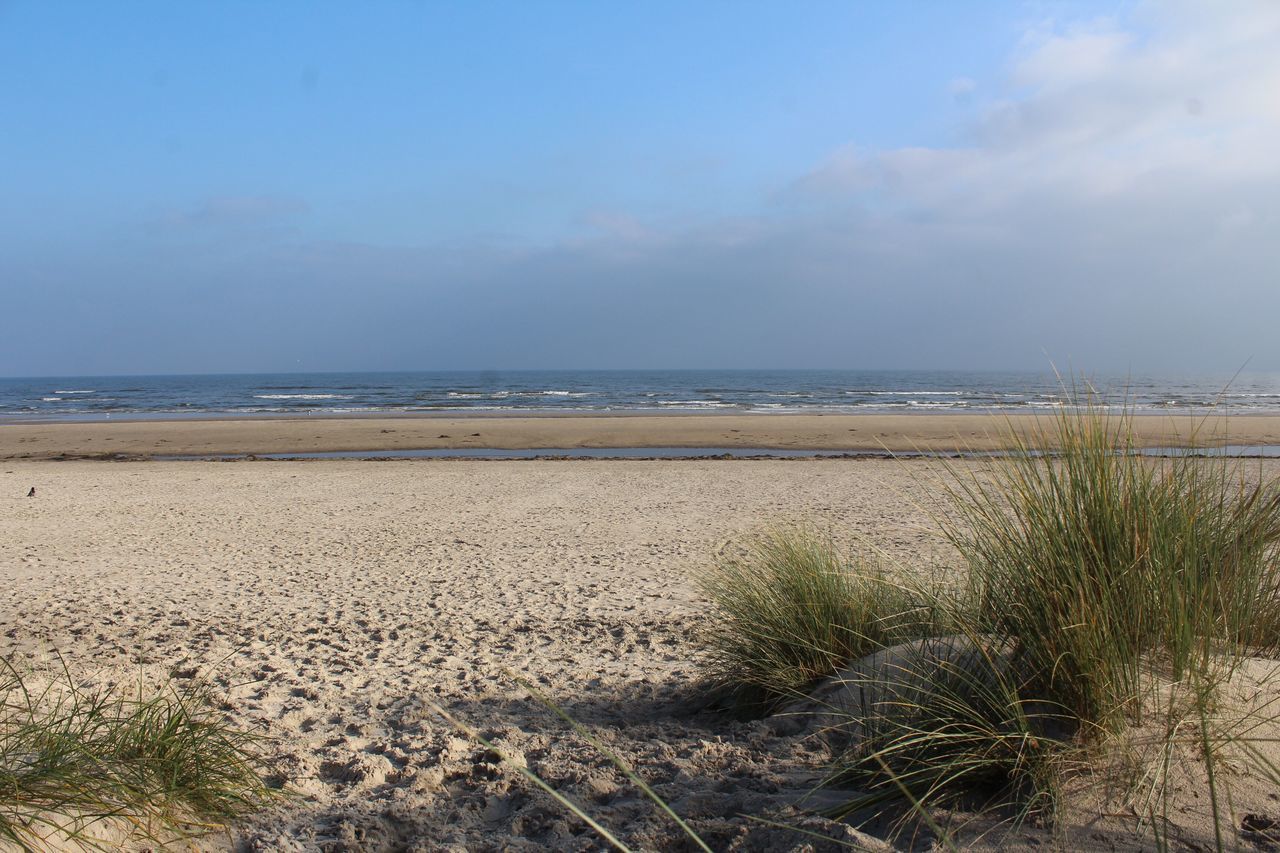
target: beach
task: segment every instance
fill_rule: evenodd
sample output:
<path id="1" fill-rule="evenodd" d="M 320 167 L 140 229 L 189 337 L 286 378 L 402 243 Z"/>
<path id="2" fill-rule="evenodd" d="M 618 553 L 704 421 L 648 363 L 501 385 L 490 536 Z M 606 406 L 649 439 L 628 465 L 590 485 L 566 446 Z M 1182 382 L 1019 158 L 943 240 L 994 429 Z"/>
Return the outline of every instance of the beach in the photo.
<path id="1" fill-rule="evenodd" d="M 6 324 L 0 339 L 0 850 L 231 853 L 642 853 L 999 853 L 1280 851 L 1280 3 L 630 3 L 146 3 L 0 3 L 5 89 L 0 266 Z"/>
<path id="2" fill-rule="evenodd" d="M 91 458 L 382 451 L 438 449 L 699 448 L 736 448 L 908 453 L 912 452 L 990 451 L 1007 447 L 1010 428 L 1024 433 L 1053 428 L 1053 415 L 997 414 L 798 414 L 646 415 L 594 416 L 577 414 L 546 416 L 259 417 L 176 420 L 101 420 L 82 422 L 0 424 L 0 459 Z M 1280 415 L 1193 416 L 1148 414 L 1131 418 L 1135 443 L 1142 446 L 1236 445 L 1280 445 Z"/>
<path id="3" fill-rule="evenodd" d="M 278 737 L 284 781 L 303 798 L 207 844 L 376 850 L 403 847 L 597 846 L 590 833 L 431 712 L 434 701 L 478 729 L 647 849 L 673 838 L 670 824 L 515 681 L 526 678 L 637 765 L 687 813 L 730 835 L 751 830 L 732 816 L 745 807 L 803 794 L 803 781 L 819 770 L 815 743 L 774 739 L 767 725 L 691 716 L 683 705 L 698 676 L 691 639 L 701 607 L 690 578 L 735 536 L 776 521 L 806 519 L 830 525 L 846 545 L 866 535 L 913 565 L 932 564 L 941 547 L 923 528 L 916 483 L 893 462 L 327 462 L 288 463 L 193 463 L 9 462 L 2 469 L 6 652 L 22 663 L 46 663 L 57 652 L 77 673 L 210 679 L 238 722 Z"/>
<path id="4" fill-rule="evenodd" d="M 695 635 L 707 610 L 692 579 L 717 553 L 769 525 L 803 521 L 830 532 L 843 548 L 877 548 L 898 571 L 945 576 L 958 568 L 955 556 L 937 535 L 928 512 L 943 462 L 931 460 L 440 461 L 169 462 L 9 461 L 0 466 L 4 650 L 21 667 L 67 666 L 88 678 L 129 683 L 208 682 L 234 722 L 270 735 L 280 784 L 296 796 L 200 844 L 218 850 L 601 849 L 593 833 L 436 712 L 439 705 L 643 850 L 675 846 L 680 832 L 594 748 L 527 691 L 535 686 L 626 760 L 718 849 L 792 849 L 805 838 L 740 817 L 772 814 L 834 837 L 867 841 L 851 829 L 787 809 L 811 789 L 829 756 L 820 739 L 785 733 L 768 720 L 738 721 L 698 708 Z M 1265 807 L 1265 792 L 1245 789 L 1237 808 Z M 1187 806 L 1189 832 L 1205 830 L 1199 801 Z M 1130 849 L 1121 830 L 1103 849 Z M 1103 833 L 1111 824 L 1094 819 L 1087 831 Z"/>

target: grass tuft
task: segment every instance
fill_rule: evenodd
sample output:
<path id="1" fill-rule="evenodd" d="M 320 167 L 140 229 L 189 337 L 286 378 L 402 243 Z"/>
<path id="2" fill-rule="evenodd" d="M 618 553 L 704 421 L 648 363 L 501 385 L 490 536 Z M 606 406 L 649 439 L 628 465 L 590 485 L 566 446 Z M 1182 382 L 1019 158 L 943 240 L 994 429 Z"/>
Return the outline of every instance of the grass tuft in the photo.
<path id="1" fill-rule="evenodd" d="M 874 672 L 876 679 L 918 687 L 858 712 L 865 736 L 840 760 L 838 778 L 862 788 L 842 812 L 903 807 L 916 814 L 966 798 L 981 811 L 996 805 L 1019 822 L 1029 815 L 1052 816 L 1064 768 L 1075 765 L 1173 700 L 1189 704 L 1187 716 L 1200 738 L 1200 760 L 1207 772 L 1218 843 L 1220 794 L 1209 732 L 1220 688 L 1248 656 L 1276 654 L 1280 640 L 1280 491 L 1223 457 L 1211 460 L 1187 456 L 1155 459 L 1137 454 L 1129 416 L 1083 406 L 1058 413 L 1050 429 L 1029 435 L 1009 429 L 1010 456 L 985 469 L 955 469 L 943 492 L 950 508 L 943 531 L 967 562 L 969 589 L 958 598 L 964 608 L 950 617 L 977 653 L 950 659 L 909 655 L 897 673 Z M 1187 749 L 1184 726 L 1171 727 L 1159 754 Z"/>
<path id="2" fill-rule="evenodd" d="M 867 820 L 891 814 L 925 816 L 921 809 L 945 807 L 981 812 L 1001 811 L 1012 816 L 1016 825 L 1029 817 L 1044 819 L 1057 812 L 1061 795 L 1060 770 L 1078 757 L 1069 735 L 1076 730 L 1076 721 L 1052 702 L 1028 697 L 1023 674 L 1009 648 L 987 636 L 955 635 L 930 641 L 901 644 L 871 658 L 846 676 L 845 694 L 856 699 L 840 710 L 856 723 L 858 735 L 839 758 L 829 784 L 859 791 L 830 813 L 834 818 Z"/>
<path id="3" fill-rule="evenodd" d="M 728 693 L 738 710 L 753 712 L 769 711 L 780 702 L 803 694 L 805 689 L 853 660 L 904 639 L 930 634 L 935 611 L 917 591 L 892 580 L 874 560 L 846 560 L 830 541 L 807 529 L 785 529 L 760 535 L 747 542 L 743 552 L 724 556 L 698 578 L 699 586 L 712 602 L 713 612 L 703 636 L 706 667 L 714 684 Z"/>
<path id="4" fill-rule="evenodd" d="M 39 688 L 7 661 L 0 668 L 0 840 L 28 850 L 57 849 L 69 843 L 104 849 L 108 844 L 92 834 L 106 825 L 158 842 L 205 834 L 266 803 L 275 794 L 264 782 L 263 735 L 238 730 L 216 713 L 204 692 L 169 689 L 149 696 L 78 685 L 68 672 Z"/>
<path id="5" fill-rule="evenodd" d="M 1010 432 L 1013 457 L 996 466 L 989 480 L 977 475 L 956 478 L 951 498 L 959 520 L 944 531 L 966 559 L 980 628 L 1011 642 L 1039 683 L 1036 691 L 1069 709 L 1080 720 L 1114 731 L 1139 715 L 1151 667 L 1162 666 L 1173 681 L 1213 678 L 1214 670 L 1242 654 L 1274 653 L 1280 645 L 1280 493 L 1273 484 L 1252 480 L 1231 460 L 1184 457 L 1153 459 L 1136 454 L 1129 415 L 1112 416 L 1087 408 L 1058 414 L 1050 432 L 1029 438 Z"/>
<path id="6" fill-rule="evenodd" d="M 915 816 L 933 827 L 930 811 L 940 807 L 1004 813 L 1016 824 L 1032 815 L 1049 820 L 1057 812 L 1066 770 L 1097 765 L 1124 738 L 1142 732 L 1166 733 L 1144 750 L 1161 761 L 1144 771 L 1143 813 L 1153 826 L 1163 825 L 1168 802 L 1162 781 L 1174 761 L 1195 760 L 1207 778 L 1217 846 L 1224 844 L 1220 813 L 1232 800 L 1219 767 L 1224 751 L 1248 758 L 1265 779 L 1280 779 L 1244 731 L 1224 730 L 1218 721 L 1223 688 L 1248 659 L 1280 654 L 1280 487 L 1226 456 L 1150 458 L 1137 452 L 1130 414 L 1084 405 L 1064 408 L 1040 431 L 1007 430 L 1008 455 L 985 466 L 950 466 L 940 489 L 942 530 L 968 566 L 966 586 L 958 592 L 903 587 L 890 581 L 874 563 L 846 563 L 827 542 L 809 533 L 780 532 L 752 541 L 743 556 L 724 558 L 701 578 L 713 609 L 704 638 L 710 674 L 741 701 L 768 710 L 839 670 L 842 677 L 821 691 L 841 717 L 834 727 L 850 745 L 837 759 L 831 782 L 857 789 L 835 815 L 860 819 Z"/>

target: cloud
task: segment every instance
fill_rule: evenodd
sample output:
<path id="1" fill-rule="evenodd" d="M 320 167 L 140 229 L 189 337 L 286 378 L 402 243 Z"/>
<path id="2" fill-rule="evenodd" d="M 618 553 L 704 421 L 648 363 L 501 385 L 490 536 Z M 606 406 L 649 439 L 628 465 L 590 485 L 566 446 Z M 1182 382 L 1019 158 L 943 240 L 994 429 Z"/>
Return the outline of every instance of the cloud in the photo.
<path id="1" fill-rule="evenodd" d="M 172 212 L 162 218 L 165 223 L 172 226 L 205 226 L 232 227 L 279 222 L 309 213 L 310 207 L 306 201 L 292 196 L 262 195 L 212 196 L 189 210 Z"/>
<path id="2" fill-rule="evenodd" d="M 938 215 L 971 217 L 1008 209 L 1032 197 L 1041 205 L 1110 198 L 1173 184 L 1198 193 L 1229 190 L 1247 181 L 1273 181 L 1280 175 L 1280 54 L 1280 4 L 1241 3 L 1203 15 L 1194 7 L 1176 7 L 1143 35 L 1119 30 L 1115 21 L 1100 21 L 1056 27 L 1045 23 L 1027 33 L 1009 69 L 1006 96 L 977 104 L 959 144 L 947 147 L 860 151 L 843 148 L 793 186 L 796 193 L 848 197 L 861 194 L 868 205 L 885 204 L 929 210 Z"/>
<path id="3" fill-rule="evenodd" d="M 775 206 L 758 220 L 710 226 L 650 243 L 649 271 L 686 282 L 688 306 L 698 306 L 698 288 L 709 282 L 735 281 L 734 298 L 785 327 L 784 318 L 836 336 L 842 323 L 861 340 L 844 344 L 850 356 L 893 363 L 1009 365 L 1040 358 L 1041 349 L 1103 364 L 1228 369 L 1253 355 L 1255 367 L 1280 368 L 1280 343 L 1261 316 L 1280 316 L 1280 240 L 1280 38 L 1280 3 L 1242 2 L 1227 6 L 1171 3 L 1139 7 L 1132 18 L 1038 23 L 1026 32 L 1009 60 L 1004 82 L 985 99 L 973 98 L 970 117 L 952 145 L 869 149 L 852 140 L 775 196 Z M 775 357 L 819 350 L 815 337 L 779 331 Z M 745 328 L 762 324 L 749 312 L 735 321 Z M 794 296 L 792 303 L 772 300 L 770 287 Z"/>
<path id="4" fill-rule="evenodd" d="M 591 210 L 583 218 L 584 223 L 597 233 L 608 238 L 615 238 L 627 241 L 642 241 L 651 237 L 654 233 L 636 217 L 627 213 L 610 210 Z"/>
<path id="5" fill-rule="evenodd" d="M 1123 59 L 1127 49 L 1133 45 L 1133 35 L 1117 29 L 1114 21 L 1103 19 L 1083 24 L 1072 24 L 1063 32 L 1056 31 L 1051 22 L 1029 31 L 1023 37 L 1023 56 L 1016 62 L 1012 79 L 1015 84 L 1039 88 L 1043 91 L 1080 85 L 1107 79 Z"/>
<path id="6" fill-rule="evenodd" d="M 263 369 L 303 362 L 315 369 L 754 366 L 1044 368 L 1045 354 L 1083 368 L 1231 371 L 1252 356 L 1251 368 L 1280 370 L 1280 285 L 1280 3 L 1240 1 L 1231 4 L 1167 3 L 1140 7 L 1125 19 L 1036 22 L 1011 49 L 1003 77 L 964 91 L 965 121 L 950 143 L 878 149 L 852 138 L 740 217 L 673 225 L 598 204 L 580 220 L 592 233 L 553 245 L 512 248 L 478 240 L 468 245 L 396 247 L 286 240 L 257 242 L 241 252 L 195 254 L 185 243 L 95 270 L 69 270 L 69 283 L 91 276 L 138 283 L 85 310 L 86 317 L 117 313 L 97 338 L 81 324 L 19 331 L 2 343 L 18 366 L 29 352 L 120 352 L 120 341 L 146 342 L 158 327 L 188 353 L 234 353 L 245 361 L 173 361 L 170 370 Z M 211 199 L 179 217 L 183 224 L 259 228 L 306 214 L 304 202 L 268 196 Z M 51 281 L 20 296 L 30 317 L 72 287 Z M 172 311 L 157 320 L 152 295 L 171 287 Z M 0 278 L 19 280 L 25 273 L 13 259 L 0 258 Z M 152 370 L 142 349 L 122 369 Z"/>

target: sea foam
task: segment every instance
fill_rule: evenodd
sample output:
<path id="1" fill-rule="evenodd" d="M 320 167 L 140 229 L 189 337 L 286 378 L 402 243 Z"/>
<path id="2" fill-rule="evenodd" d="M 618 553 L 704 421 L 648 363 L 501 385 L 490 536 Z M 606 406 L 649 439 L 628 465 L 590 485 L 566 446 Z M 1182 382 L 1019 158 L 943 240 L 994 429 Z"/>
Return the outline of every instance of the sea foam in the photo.
<path id="1" fill-rule="evenodd" d="M 325 394 L 267 394 L 265 395 L 254 395 L 254 399 L 305 399 L 309 400 L 328 399 L 351 399 L 351 395 Z"/>

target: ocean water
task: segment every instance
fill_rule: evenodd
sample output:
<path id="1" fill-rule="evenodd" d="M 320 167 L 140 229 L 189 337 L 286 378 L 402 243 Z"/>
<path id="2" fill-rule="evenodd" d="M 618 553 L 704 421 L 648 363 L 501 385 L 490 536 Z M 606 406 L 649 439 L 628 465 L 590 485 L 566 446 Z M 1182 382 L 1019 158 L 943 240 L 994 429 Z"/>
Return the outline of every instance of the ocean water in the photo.
<path id="1" fill-rule="evenodd" d="M 1069 405 L 1073 395 L 1090 394 L 1096 404 L 1127 407 L 1139 412 L 1203 411 L 1211 407 L 1230 413 L 1280 413 L 1280 374 L 1255 374 L 1232 377 L 1179 377 L 1091 376 L 1067 390 L 1052 373 L 816 370 L 798 371 L 700 370 L 662 371 L 514 371 L 280 374 L 33 378 L 0 379 L 0 421 L 281 415 L 285 414 L 464 413 L 625 413 L 740 412 L 745 413 L 1034 411 Z"/>

